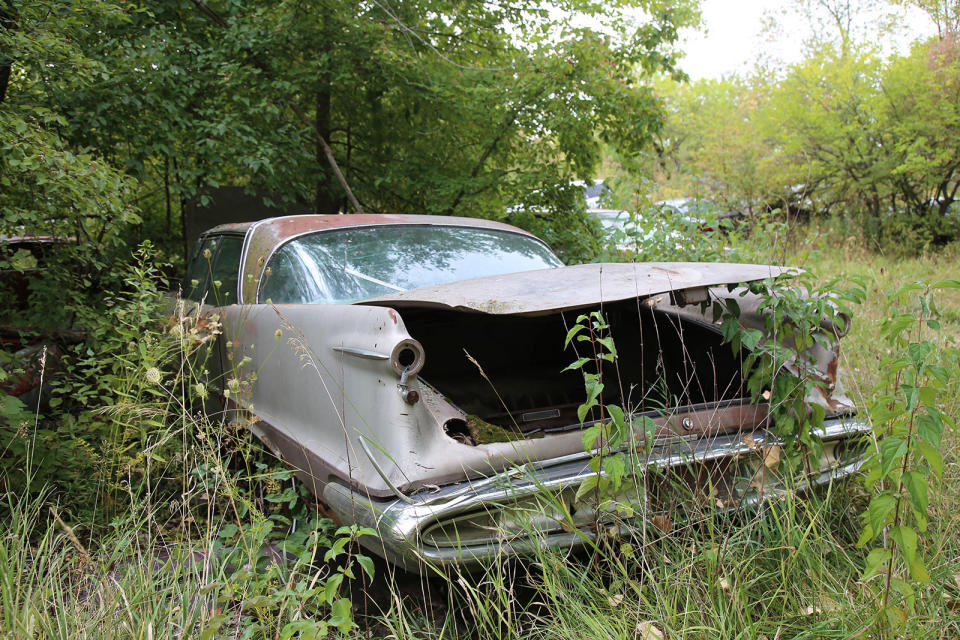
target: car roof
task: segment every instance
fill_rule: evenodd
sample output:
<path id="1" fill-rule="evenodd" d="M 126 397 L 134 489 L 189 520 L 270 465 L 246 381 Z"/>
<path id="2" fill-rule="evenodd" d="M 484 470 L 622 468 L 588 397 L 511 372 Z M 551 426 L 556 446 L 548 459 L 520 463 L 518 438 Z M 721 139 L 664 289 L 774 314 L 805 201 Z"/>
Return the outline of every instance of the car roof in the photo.
<path id="1" fill-rule="evenodd" d="M 245 233 L 252 227 L 268 229 L 271 236 L 278 241 L 307 232 L 359 226 L 404 224 L 454 226 L 463 226 L 500 229 L 531 235 L 528 231 L 507 224 L 480 218 L 430 215 L 398 214 L 308 214 L 282 216 L 264 219 L 257 221 L 222 224 L 205 231 L 202 235 L 226 233 Z"/>

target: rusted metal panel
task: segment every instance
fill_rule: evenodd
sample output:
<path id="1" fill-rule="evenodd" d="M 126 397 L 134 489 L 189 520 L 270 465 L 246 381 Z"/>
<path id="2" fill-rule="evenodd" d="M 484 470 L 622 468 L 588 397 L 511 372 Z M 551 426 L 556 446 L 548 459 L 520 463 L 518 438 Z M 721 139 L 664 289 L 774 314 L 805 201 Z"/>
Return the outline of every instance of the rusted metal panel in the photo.
<path id="1" fill-rule="evenodd" d="M 358 304 L 388 306 L 396 308 L 440 308 L 480 313 L 531 316 L 634 298 L 646 298 L 674 291 L 707 287 L 730 283 L 744 283 L 777 276 L 791 271 L 784 267 L 760 265 L 713 263 L 601 263 L 579 265 L 481 278 L 393 293 L 364 301 Z"/>

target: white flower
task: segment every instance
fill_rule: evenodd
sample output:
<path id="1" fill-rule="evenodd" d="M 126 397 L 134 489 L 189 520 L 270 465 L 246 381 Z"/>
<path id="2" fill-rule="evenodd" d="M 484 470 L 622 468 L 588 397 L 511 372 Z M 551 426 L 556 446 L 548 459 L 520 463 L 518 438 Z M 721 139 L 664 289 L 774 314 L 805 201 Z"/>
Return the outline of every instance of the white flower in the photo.
<path id="1" fill-rule="evenodd" d="M 147 381 L 152 384 L 159 384 L 162 379 L 162 375 L 160 371 L 157 367 L 150 367 L 146 372 L 145 376 Z"/>

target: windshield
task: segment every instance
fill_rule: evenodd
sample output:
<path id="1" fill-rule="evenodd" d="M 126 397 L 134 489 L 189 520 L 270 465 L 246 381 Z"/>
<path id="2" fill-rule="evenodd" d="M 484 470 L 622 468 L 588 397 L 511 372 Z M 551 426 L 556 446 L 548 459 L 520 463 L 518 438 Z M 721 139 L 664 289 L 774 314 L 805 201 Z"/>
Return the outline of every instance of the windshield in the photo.
<path id="1" fill-rule="evenodd" d="M 344 229 L 314 233 L 294 239 L 280 248 L 270 260 L 260 287 L 259 300 L 277 303 L 349 303 L 393 292 L 472 278 L 563 266 L 560 260 L 544 245 L 534 238 L 513 232 L 453 226 L 411 226 L 387 225 Z"/>

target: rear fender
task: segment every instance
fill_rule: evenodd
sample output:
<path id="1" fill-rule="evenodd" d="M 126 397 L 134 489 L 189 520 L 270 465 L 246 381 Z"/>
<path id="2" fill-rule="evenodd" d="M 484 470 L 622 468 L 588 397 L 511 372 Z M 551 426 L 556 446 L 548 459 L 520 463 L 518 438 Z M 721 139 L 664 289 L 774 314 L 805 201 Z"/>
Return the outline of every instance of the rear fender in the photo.
<path id="1" fill-rule="evenodd" d="M 361 437 L 368 441 L 367 447 L 386 453 L 416 449 L 428 426 L 404 399 L 398 388 L 401 378 L 391 363 L 392 349 L 411 337 L 396 311 L 381 307 L 342 305 L 238 305 L 224 309 L 225 387 L 232 404 L 247 410 L 254 416 L 250 428 L 279 455 L 313 481 L 317 494 L 333 475 L 382 495 L 405 483 L 397 465 L 385 465 L 387 478 L 383 478 L 361 446 Z M 413 374 L 404 383 L 414 387 L 418 382 Z"/>

